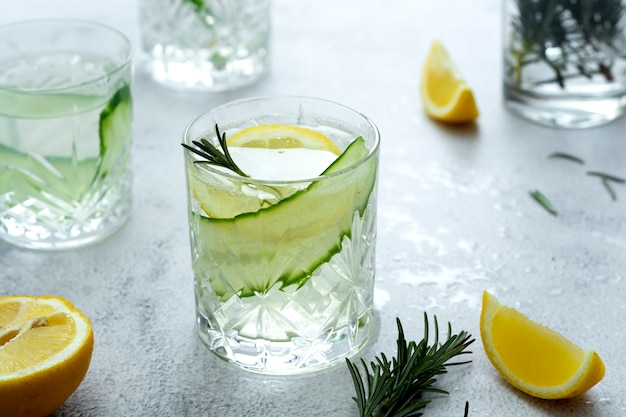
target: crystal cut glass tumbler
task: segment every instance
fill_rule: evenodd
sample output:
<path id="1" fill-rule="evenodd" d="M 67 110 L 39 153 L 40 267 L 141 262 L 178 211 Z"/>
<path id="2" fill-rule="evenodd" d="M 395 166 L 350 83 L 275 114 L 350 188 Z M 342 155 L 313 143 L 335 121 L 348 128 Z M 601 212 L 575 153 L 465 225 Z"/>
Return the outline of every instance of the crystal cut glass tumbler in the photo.
<path id="1" fill-rule="evenodd" d="M 299 97 L 250 98 L 229 103 L 203 114 L 191 122 L 184 134 L 184 144 L 193 147 L 203 139 L 219 149 L 216 129 L 225 140 L 231 157 L 248 176 L 244 177 L 228 169 L 201 162 L 207 160 L 186 148 L 184 154 L 187 179 L 191 254 L 194 277 L 198 335 L 203 344 L 218 356 L 254 372 L 270 374 L 294 374 L 318 370 L 342 361 L 359 350 L 370 337 L 373 327 L 373 292 L 375 269 L 377 178 L 379 151 L 379 132 L 371 120 L 354 110 L 339 104 L 319 99 Z"/>
<path id="2" fill-rule="evenodd" d="M 100 239 L 111 234 L 125 224 L 131 213 L 131 179 L 130 160 L 131 136 L 131 45 L 126 36 L 116 30 L 96 23 L 73 20 L 34 20 L 0 27 L 0 238 L 14 244 L 30 248 L 52 249 L 73 247 Z"/>
<path id="3" fill-rule="evenodd" d="M 605 124 L 623 115 L 626 109 L 626 0 L 505 0 L 503 16 L 504 40 L 504 98 L 506 106 L 519 115 L 544 125 L 567 128 L 583 128 Z"/>
<path id="4" fill-rule="evenodd" d="M 166 86 L 180 90 L 219 91 L 235 89 L 255 82 L 267 71 L 270 34 L 270 0 L 140 0 L 140 21 L 143 49 L 144 67 L 153 79 Z"/>

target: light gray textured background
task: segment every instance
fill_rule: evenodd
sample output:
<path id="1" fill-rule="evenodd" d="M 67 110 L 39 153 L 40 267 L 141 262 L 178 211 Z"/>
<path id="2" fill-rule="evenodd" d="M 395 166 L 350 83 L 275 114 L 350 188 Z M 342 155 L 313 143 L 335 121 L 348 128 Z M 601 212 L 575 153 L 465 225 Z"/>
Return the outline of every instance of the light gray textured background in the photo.
<path id="1" fill-rule="evenodd" d="M 71 300 L 93 320 L 96 340 L 93 360 L 85 381 L 55 416 L 358 416 L 350 376 L 344 366 L 300 378 L 269 378 L 245 373 L 215 359 L 194 338 L 193 294 L 187 231 L 181 133 L 195 115 L 232 99 L 258 95 L 289 94 L 318 96 L 353 106 L 374 120 L 382 132 L 382 157 L 380 177 L 376 302 L 379 330 L 376 339 L 360 354 L 368 360 L 380 352 L 395 353 L 395 317 L 401 318 L 409 338 L 421 338 L 423 311 L 476 336 L 471 364 L 451 370 L 438 385 L 451 391 L 449 396 L 437 396 L 425 412 L 427 416 L 462 416 L 465 401 L 470 401 L 470 416 L 626 416 L 624 347 L 626 308 L 626 186 L 616 186 L 618 200 L 613 203 L 599 181 L 584 175 L 584 169 L 597 169 L 626 177 L 626 118 L 601 128 L 579 131 L 550 130 L 517 118 L 504 109 L 501 97 L 500 2 L 496 0 L 387 1 L 379 0 L 275 0 L 273 10 L 272 68 L 269 76 L 255 86 L 236 92 L 210 95 L 174 93 L 154 85 L 137 69 L 133 87 L 135 103 L 133 166 L 135 175 L 133 219 L 122 231 L 105 241 L 79 250 L 45 253 L 19 249 L 0 242 L 0 294 L 58 294 Z M 501 301 L 558 330 L 583 347 L 597 349 L 607 366 L 606 378 L 586 395 L 572 400 L 551 402 L 534 399 L 509 387 L 487 361 L 479 337 L 480 295 L 485 288 L 495 293 Z M 433 38 L 441 38 L 474 90 L 482 114 L 474 129 L 457 129 L 435 123 L 424 116 L 418 94 L 420 68 Z M 121 29 L 133 40 L 139 65 L 139 38 L 136 1 L 2 0 L 0 23 L 43 17 L 77 17 L 97 20 Z M 527 194 L 536 187 L 549 195 L 560 211 L 557 218 L 545 213 Z M 546 158 L 553 151 L 569 152 L 585 159 L 586 167 Z"/>

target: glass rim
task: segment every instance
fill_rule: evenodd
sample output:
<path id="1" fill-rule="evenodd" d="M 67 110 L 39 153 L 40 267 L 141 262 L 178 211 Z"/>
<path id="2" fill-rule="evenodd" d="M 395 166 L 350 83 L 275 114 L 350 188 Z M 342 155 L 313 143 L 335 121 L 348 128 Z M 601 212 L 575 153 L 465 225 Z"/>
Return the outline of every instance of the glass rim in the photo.
<path id="1" fill-rule="evenodd" d="M 18 92 L 24 94 L 32 93 L 41 94 L 63 92 L 103 81 L 122 71 L 127 67 L 131 65 L 133 54 L 133 47 L 129 37 L 119 30 L 111 26 L 99 22 L 86 19 L 66 18 L 42 18 L 40 19 L 31 19 L 8 23 L 0 25 L 0 37 L 8 31 L 22 27 L 48 25 L 52 24 L 67 31 L 79 26 L 99 29 L 114 35 L 119 38 L 126 49 L 121 62 L 103 75 L 91 78 L 68 86 L 48 88 L 24 88 L 0 82 L 0 89 L 6 91 Z"/>
<path id="2" fill-rule="evenodd" d="M 380 144 L 380 132 L 373 120 L 351 107 L 331 100 L 309 96 L 285 95 L 278 95 L 276 96 L 262 96 L 239 99 L 225 103 L 202 113 L 189 122 L 183 133 L 183 143 L 189 145 L 194 138 L 190 138 L 190 130 L 195 124 L 208 115 L 213 114 L 227 108 L 232 107 L 246 103 L 276 100 L 301 100 L 312 101 L 340 107 L 351 112 L 360 117 L 371 127 L 374 134 L 373 146 L 368 149 L 368 154 L 351 165 L 336 172 L 306 178 L 291 180 L 268 180 L 270 179 L 244 177 L 234 173 L 216 168 L 208 163 L 193 164 L 212 173 L 230 179 L 253 184 L 270 185 L 280 185 L 299 184 L 309 182 L 314 182 L 345 175 L 357 169 L 371 159 L 378 153 Z M 183 150 L 186 156 L 191 156 L 193 152 L 185 148 Z"/>

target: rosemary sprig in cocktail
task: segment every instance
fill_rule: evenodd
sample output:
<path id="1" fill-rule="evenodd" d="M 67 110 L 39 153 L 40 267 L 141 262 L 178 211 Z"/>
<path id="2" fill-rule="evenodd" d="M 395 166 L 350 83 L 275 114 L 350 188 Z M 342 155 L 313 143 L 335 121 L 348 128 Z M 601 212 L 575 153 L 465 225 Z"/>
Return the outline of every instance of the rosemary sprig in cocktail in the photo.
<path id="1" fill-rule="evenodd" d="M 204 160 L 193 161 L 196 163 L 205 163 L 226 168 L 244 177 L 250 177 L 238 167 L 230 155 L 227 145 L 225 132 L 221 135 L 217 124 L 216 123 L 215 128 L 219 144 L 222 150 L 221 152 L 205 138 L 202 138 L 198 141 L 191 141 L 196 148 L 183 143 L 182 146 L 204 159 Z"/>

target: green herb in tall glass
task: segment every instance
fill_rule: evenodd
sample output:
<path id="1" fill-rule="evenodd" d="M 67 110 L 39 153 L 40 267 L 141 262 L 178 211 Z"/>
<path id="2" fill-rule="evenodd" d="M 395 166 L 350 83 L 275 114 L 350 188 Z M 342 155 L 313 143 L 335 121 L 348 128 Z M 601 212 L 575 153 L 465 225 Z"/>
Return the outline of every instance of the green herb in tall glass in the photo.
<path id="1" fill-rule="evenodd" d="M 625 57 L 624 50 L 626 45 L 622 20 L 625 8 L 621 0 L 514 0 L 518 12 L 511 20 L 512 40 L 508 52 L 509 56 L 507 67 L 509 78 L 516 84 L 522 84 L 525 66 L 537 63 L 543 63 L 549 67 L 554 76 L 537 83 L 556 83 L 562 88 L 566 87 L 568 79 L 583 77 L 590 79 L 596 75 L 608 82 L 614 81 L 613 65 L 615 56 Z"/>

